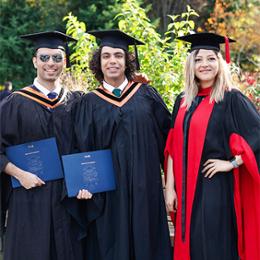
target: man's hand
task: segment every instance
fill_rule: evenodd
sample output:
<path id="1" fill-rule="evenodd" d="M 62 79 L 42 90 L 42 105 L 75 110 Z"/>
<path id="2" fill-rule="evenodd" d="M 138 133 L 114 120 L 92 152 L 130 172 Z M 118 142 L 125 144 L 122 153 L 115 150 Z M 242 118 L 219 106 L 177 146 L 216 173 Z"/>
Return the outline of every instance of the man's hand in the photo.
<path id="1" fill-rule="evenodd" d="M 146 74 L 142 73 L 135 73 L 134 76 L 133 80 L 136 82 L 140 82 L 141 83 L 147 84 L 151 82 Z"/>
<path id="2" fill-rule="evenodd" d="M 25 189 L 30 189 L 35 187 L 44 185 L 46 183 L 34 174 L 31 173 L 23 170 L 13 164 L 14 163 L 9 162 L 4 169 L 4 172 L 9 175 L 17 179 L 20 183 Z"/>
<path id="3" fill-rule="evenodd" d="M 77 196 L 77 199 L 91 199 L 92 198 L 92 194 L 87 190 L 84 189 L 80 190 Z"/>
<path id="4" fill-rule="evenodd" d="M 44 185 L 46 183 L 42 180 L 36 175 L 29 172 L 23 171 L 23 173 L 21 173 L 18 179 L 21 184 L 25 189 L 29 189 Z"/>

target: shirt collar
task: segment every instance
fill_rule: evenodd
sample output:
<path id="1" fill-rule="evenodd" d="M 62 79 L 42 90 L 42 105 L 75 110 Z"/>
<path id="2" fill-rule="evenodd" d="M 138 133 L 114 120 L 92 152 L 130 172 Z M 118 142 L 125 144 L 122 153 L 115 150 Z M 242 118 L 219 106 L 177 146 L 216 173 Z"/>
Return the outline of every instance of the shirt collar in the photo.
<path id="1" fill-rule="evenodd" d="M 41 85 L 37 79 L 38 78 L 35 78 L 33 84 L 34 86 L 46 96 L 49 96 L 47 95 L 51 92 L 55 92 L 57 95 L 57 97 L 60 93 L 61 89 L 61 85 L 59 84 L 58 83 L 54 90 L 51 91 L 46 88 L 42 85 Z"/>
<path id="2" fill-rule="evenodd" d="M 115 88 L 115 87 L 111 85 L 104 81 L 103 82 L 103 86 L 104 88 L 112 93 Z M 128 84 L 128 80 L 126 77 L 124 81 L 119 87 L 116 88 L 118 89 L 122 90 L 120 91 L 122 92 Z"/>

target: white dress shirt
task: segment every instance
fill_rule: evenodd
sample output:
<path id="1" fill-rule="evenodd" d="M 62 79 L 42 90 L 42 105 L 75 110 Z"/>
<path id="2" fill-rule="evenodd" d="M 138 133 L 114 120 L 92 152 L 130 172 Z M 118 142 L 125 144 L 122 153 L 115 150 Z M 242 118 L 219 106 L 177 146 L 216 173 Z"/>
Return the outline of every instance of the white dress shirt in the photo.
<path id="1" fill-rule="evenodd" d="M 124 81 L 119 87 L 116 88 L 113 86 L 104 81 L 103 82 L 103 86 L 104 88 L 112 93 L 114 89 L 119 89 L 121 90 L 121 94 L 125 88 L 128 84 L 128 80 L 126 77 Z"/>
<path id="2" fill-rule="evenodd" d="M 53 91 L 51 91 L 46 88 L 38 82 L 37 78 L 35 78 L 33 84 L 36 88 L 42 92 L 45 96 L 48 96 L 49 93 L 54 92 L 57 94 L 57 97 L 60 93 L 61 89 L 61 85 L 59 84 L 57 84 L 57 85 Z"/>

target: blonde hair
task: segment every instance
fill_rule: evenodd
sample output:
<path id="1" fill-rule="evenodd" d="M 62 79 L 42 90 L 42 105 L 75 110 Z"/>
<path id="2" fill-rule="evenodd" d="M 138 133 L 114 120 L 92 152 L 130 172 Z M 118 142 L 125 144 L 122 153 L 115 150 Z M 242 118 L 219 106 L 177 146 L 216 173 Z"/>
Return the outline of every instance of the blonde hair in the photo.
<path id="1" fill-rule="evenodd" d="M 219 69 L 215 79 L 214 85 L 212 86 L 212 90 L 210 96 L 210 102 L 214 101 L 217 103 L 223 100 L 225 91 L 229 91 L 233 88 L 230 70 L 229 69 L 220 52 L 213 52 L 216 54 L 219 65 Z M 199 49 L 191 52 L 188 56 L 186 61 L 185 70 L 185 81 L 184 98 L 184 102 L 181 106 L 186 106 L 188 110 L 191 105 L 193 100 L 197 96 L 199 88 L 199 81 L 195 75 L 195 59 L 199 51 Z"/>

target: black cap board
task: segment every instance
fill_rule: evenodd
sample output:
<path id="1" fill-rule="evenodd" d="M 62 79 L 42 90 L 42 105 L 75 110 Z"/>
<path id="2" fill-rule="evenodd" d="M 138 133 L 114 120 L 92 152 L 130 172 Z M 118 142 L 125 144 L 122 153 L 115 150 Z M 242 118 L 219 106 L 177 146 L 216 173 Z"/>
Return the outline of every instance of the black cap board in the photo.
<path id="1" fill-rule="evenodd" d="M 137 69 L 140 70 L 139 65 L 137 49 L 136 45 L 144 45 L 144 43 L 127 34 L 120 30 L 116 29 L 112 29 L 110 30 L 99 30 L 89 31 L 88 33 L 92 35 L 101 40 L 99 46 L 102 47 L 106 46 L 114 48 L 119 48 L 128 51 L 128 47 L 131 45 L 135 45 L 135 53 L 137 65 Z"/>
<path id="2" fill-rule="evenodd" d="M 183 36 L 176 38 L 178 39 L 187 42 L 191 43 L 191 51 L 195 50 L 200 49 L 214 50 L 219 52 L 220 50 L 220 44 L 224 44 L 225 42 L 226 50 L 226 59 L 227 63 L 230 63 L 229 44 L 229 42 L 235 42 L 235 40 L 228 38 L 229 37 L 219 35 L 214 33 L 204 32 L 202 33 L 196 33 Z"/>
<path id="3" fill-rule="evenodd" d="M 129 45 L 144 45 L 144 43 L 127 34 L 120 30 L 116 29 L 111 29 L 113 30 L 97 30 L 89 31 L 88 33 L 95 36 L 97 38 L 101 40 L 100 47 L 107 46 L 115 48 L 119 48 L 123 49 L 127 51 Z"/>
<path id="4" fill-rule="evenodd" d="M 67 58 L 67 67 L 69 67 L 69 58 L 68 60 L 69 53 L 68 42 L 73 41 L 71 42 L 76 42 L 77 40 L 61 32 L 57 31 L 48 31 L 46 32 L 41 32 L 30 34 L 19 36 L 23 39 L 33 42 L 35 50 L 41 48 L 60 49 L 66 52 Z"/>
<path id="5" fill-rule="evenodd" d="M 205 33 L 200 33 L 192 34 L 176 38 L 190 43 L 191 43 L 191 51 L 198 49 L 208 49 L 213 50 L 220 51 L 220 44 L 221 44 L 226 42 L 225 37 L 214 33 L 203 32 Z M 229 38 L 228 37 L 229 42 L 235 42 L 235 41 Z"/>

